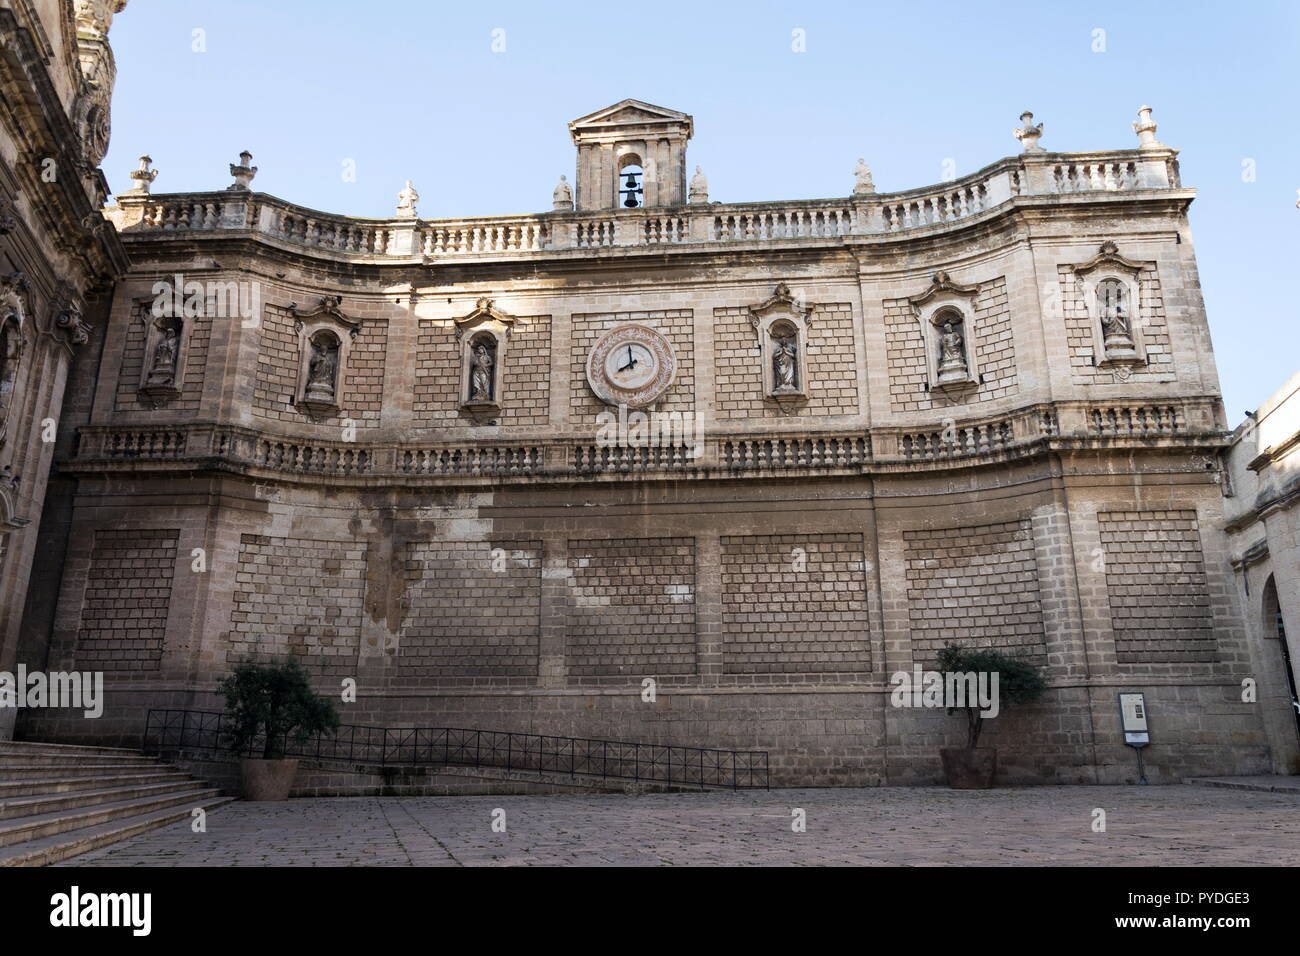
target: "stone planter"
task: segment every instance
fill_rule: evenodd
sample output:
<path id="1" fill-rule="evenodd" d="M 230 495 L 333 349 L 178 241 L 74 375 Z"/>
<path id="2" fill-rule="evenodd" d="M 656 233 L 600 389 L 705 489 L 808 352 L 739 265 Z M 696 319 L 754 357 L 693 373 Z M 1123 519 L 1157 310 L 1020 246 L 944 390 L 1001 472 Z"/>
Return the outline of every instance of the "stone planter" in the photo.
<path id="1" fill-rule="evenodd" d="M 954 789 L 992 789 L 996 772 L 996 748 L 982 748 L 974 750 L 964 747 L 959 748 L 941 748 L 940 754 L 948 785 Z"/>
<path id="2" fill-rule="evenodd" d="M 277 801 L 286 799 L 294 782 L 299 762 L 298 759 L 240 759 L 241 792 L 244 799 L 250 801 Z"/>

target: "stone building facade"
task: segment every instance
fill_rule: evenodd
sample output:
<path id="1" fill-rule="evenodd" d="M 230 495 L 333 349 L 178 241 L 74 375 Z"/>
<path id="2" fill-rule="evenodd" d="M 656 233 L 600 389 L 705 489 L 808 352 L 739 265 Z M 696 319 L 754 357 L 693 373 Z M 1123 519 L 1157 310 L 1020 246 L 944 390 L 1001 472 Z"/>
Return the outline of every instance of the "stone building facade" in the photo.
<path id="1" fill-rule="evenodd" d="M 1145 690 L 1154 732 L 1146 763 L 1153 780 L 1271 768 L 1261 704 L 1242 701 L 1241 682 L 1255 672 L 1224 533 L 1222 452 L 1228 440 L 1186 214 L 1193 197 L 1144 108 L 1134 150 L 1046 152 L 1030 116 L 1016 133 L 1024 152 L 942 185 L 879 194 L 861 161 L 846 198 L 744 204 L 711 202 L 703 171 L 687 172 L 691 116 L 629 99 L 569 124 L 578 155 L 576 181 L 560 181 L 545 214 L 451 220 L 421 219 L 410 183 L 393 218 L 355 219 L 310 210 L 253 190 L 251 155 L 231 165 L 232 186 L 213 192 L 153 195 L 145 179 L 110 212 L 131 262 L 117 288 L 93 374 L 64 407 L 76 437 L 60 447 L 43 549 L 63 557 L 40 582 L 54 602 L 30 608 L 23 651 L 51 667 L 107 672 L 108 711 L 96 722 L 53 711 L 27 712 L 24 733 L 47 738 L 135 742 L 151 707 L 218 709 L 214 682 L 245 656 L 298 654 L 325 691 L 355 677 L 359 700 L 343 707 L 347 723 L 467 727 L 771 751 L 773 784 L 912 783 L 939 777 L 938 748 L 962 739 L 958 717 L 891 706 L 892 675 L 929 665 L 948 640 L 1009 648 L 1047 667 L 1052 689 L 1041 704 L 1001 716 L 987 733 L 1007 781 L 1114 782 L 1135 776 L 1119 727 L 1118 692 Z"/>
<path id="2" fill-rule="evenodd" d="M 18 660 L 20 631 L 33 570 L 43 564 L 38 549 L 48 477 L 57 446 L 70 447 L 74 432 L 59 417 L 66 390 L 92 382 L 103 338 L 92 338 L 92 328 L 102 330 L 116 276 L 127 270 L 126 252 L 101 211 L 110 190 L 99 167 L 108 145 L 110 99 L 116 70 L 107 35 L 114 14 L 124 9 L 127 0 L 0 0 L 0 672 L 12 673 Z M 12 736 L 16 710 L 0 706 L 0 740 Z M 38 606 L 54 594 L 39 591 L 30 595 Z M 45 564 L 45 580 L 58 573 L 57 564 Z"/>
<path id="3" fill-rule="evenodd" d="M 1300 606 L 1300 418 L 1300 373 L 1296 374 L 1233 432 L 1227 456 L 1225 524 L 1255 670 L 1260 676 L 1261 707 L 1272 752 L 1275 773 L 1300 773 Z"/>

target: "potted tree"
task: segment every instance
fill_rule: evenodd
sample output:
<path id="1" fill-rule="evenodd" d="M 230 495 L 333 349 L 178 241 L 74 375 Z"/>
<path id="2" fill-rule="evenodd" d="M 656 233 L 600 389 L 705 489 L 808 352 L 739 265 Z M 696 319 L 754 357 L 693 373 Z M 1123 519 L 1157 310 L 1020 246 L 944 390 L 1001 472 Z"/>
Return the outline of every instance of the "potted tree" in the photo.
<path id="1" fill-rule="evenodd" d="M 240 762 L 241 791 L 244 799 L 252 801 L 282 800 L 287 798 L 297 772 L 298 760 L 286 758 L 285 753 L 289 740 L 300 742 L 316 733 L 337 728 L 341 720 L 332 702 L 316 694 L 296 657 L 291 655 L 282 662 L 268 663 L 245 661 L 237 665 L 231 674 L 219 682 L 219 688 L 225 698 L 229 746 L 236 753 L 249 754 L 257 744 L 261 746 L 261 757 L 243 757 Z"/>
<path id="2" fill-rule="evenodd" d="M 994 649 L 965 647 L 947 643 L 938 656 L 938 671 L 946 687 L 950 686 L 950 674 L 955 679 L 969 675 L 984 675 L 990 692 L 993 688 L 991 674 L 998 674 L 996 705 L 998 713 L 1003 707 L 1033 702 L 1046 691 L 1046 680 L 1040 668 L 1022 659 Z M 996 773 L 996 748 L 978 748 L 979 739 L 986 717 L 978 700 L 972 700 L 968 694 L 961 707 L 948 707 L 949 715 L 956 709 L 964 710 L 967 722 L 967 747 L 942 747 L 940 754 L 948 785 L 956 789 L 986 789 L 992 787 Z"/>

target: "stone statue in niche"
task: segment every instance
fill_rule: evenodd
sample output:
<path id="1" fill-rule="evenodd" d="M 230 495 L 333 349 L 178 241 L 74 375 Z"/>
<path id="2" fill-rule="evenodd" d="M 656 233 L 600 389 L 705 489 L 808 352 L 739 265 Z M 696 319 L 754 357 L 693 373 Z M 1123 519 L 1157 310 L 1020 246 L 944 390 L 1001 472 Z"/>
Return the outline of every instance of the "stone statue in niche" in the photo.
<path id="1" fill-rule="evenodd" d="M 160 327 L 148 378 L 148 385 L 167 386 L 175 382 L 176 365 L 179 336 L 177 328 L 173 325 L 167 324 Z"/>
<path id="2" fill-rule="evenodd" d="M 494 400 L 493 389 L 493 368 L 494 360 L 487 342 L 480 340 L 473 347 L 471 362 L 469 401 L 490 401 Z"/>
<path id="3" fill-rule="evenodd" d="M 773 363 L 773 388 L 775 393 L 798 391 L 798 359 L 796 338 L 792 334 L 774 338 Z"/>
<path id="4" fill-rule="evenodd" d="M 1097 289 L 1097 302 L 1104 341 L 1103 346 L 1106 358 L 1136 357 L 1136 350 L 1132 335 L 1130 312 L 1126 300 L 1126 290 L 1122 282 L 1112 279 L 1102 280 Z"/>
<path id="5" fill-rule="evenodd" d="M 336 381 L 339 350 L 338 343 L 327 335 L 319 335 L 311 340 L 306 389 L 306 398 L 311 401 L 333 401 L 336 395 Z"/>
<path id="6" fill-rule="evenodd" d="M 969 368 L 966 356 L 964 337 L 952 318 L 946 318 L 943 324 L 943 330 L 940 336 L 940 360 L 938 372 L 938 384 L 943 385 L 963 382 L 969 379 Z"/>

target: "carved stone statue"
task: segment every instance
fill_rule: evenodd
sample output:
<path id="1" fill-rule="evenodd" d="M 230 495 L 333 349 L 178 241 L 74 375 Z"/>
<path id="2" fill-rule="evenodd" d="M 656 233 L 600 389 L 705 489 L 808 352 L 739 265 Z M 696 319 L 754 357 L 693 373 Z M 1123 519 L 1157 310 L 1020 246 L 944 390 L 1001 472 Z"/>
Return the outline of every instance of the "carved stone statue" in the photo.
<path id="1" fill-rule="evenodd" d="M 1106 358 L 1122 358 L 1135 357 L 1137 353 L 1132 336 L 1131 320 L 1126 300 L 1126 291 L 1122 283 L 1115 280 L 1102 280 L 1097 289 L 1097 302 L 1104 339 L 1103 347 Z"/>
<path id="2" fill-rule="evenodd" d="M 950 320 L 943 323 L 943 331 L 940 337 L 940 358 L 938 384 L 942 385 L 963 382 L 969 378 L 965 348 L 964 337 Z"/>
<path id="3" fill-rule="evenodd" d="M 862 195 L 874 193 L 875 188 L 870 169 L 860 156 L 854 171 L 855 183 L 853 195 Z"/>
<path id="4" fill-rule="evenodd" d="M 783 336 L 775 340 L 775 346 L 773 354 L 773 378 L 774 392 L 797 391 L 798 369 L 797 343 L 794 336 Z"/>
<path id="5" fill-rule="evenodd" d="M 420 198 L 411 181 L 407 180 L 404 188 L 398 193 L 398 205 L 396 211 L 396 217 L 402 219 L 412 219 L 417 218 L 417 210 L 416 205 Z"/>
<path id="6" fill-rule="evenodd" d="M 471 362 L 470 387 L 469 401 L 493 401 L 493 378 L 492 374 L 493 358 L 487 344 L 480 342 L 474 346 Z"/>
<path id="7" fill-rule="evenodd" d="M 558 210 L 571 211 L 573 208 L 573 195 L 571 186 L 567 183 L 566 176 L 562 174 L 559 182 L 556 186 L 553 192 L 553 209 Z"/>
<path id="8" fill-rule="evenodd" d="M 336 378 L 338 358 L 338 348 L 334 343 L 318 337 L 310 342 L 311 354 L 309 359 L 306 397 L 311 400 L 332 400 L 336 393 Z"/>
<path id="9" fill-rule="evenodd" d="M 694 204 L 702 204 L 708 202 L 708 186 L 707 179 L 703 173 L 701 167 L 697 165 L 695 173 L 690 180 L 688 202 Z"/>
<path id="10" fill-rule="evenodd" d="M 175 327 L 167 325 L 160 329 L 148 378 L 148 385 L 171 385 L 175 380 L 176 362 L 178 343 L 178 333 Z"/>

